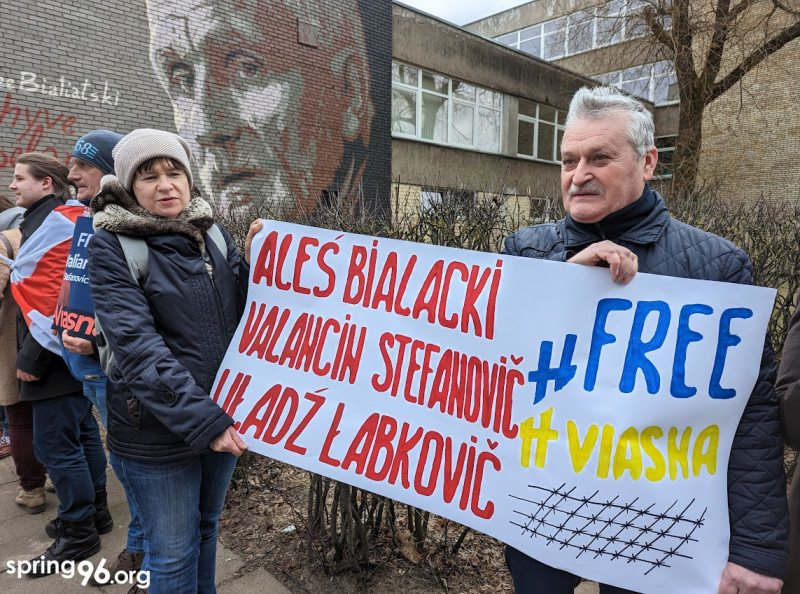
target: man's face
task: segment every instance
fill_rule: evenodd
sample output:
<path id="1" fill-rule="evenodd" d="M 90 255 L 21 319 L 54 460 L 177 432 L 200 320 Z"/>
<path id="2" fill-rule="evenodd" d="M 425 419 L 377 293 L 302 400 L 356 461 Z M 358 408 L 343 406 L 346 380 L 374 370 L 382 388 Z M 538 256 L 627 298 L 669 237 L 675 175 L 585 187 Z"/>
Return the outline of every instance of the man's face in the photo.
<path id="1" fill-rule="evenodd" d="M 77 199 L 85 202 L 90 200 L 100 192 L 100 182 L 103 175 L 102 171 L 94 165 L 75 157 L 71 158 L 69 170 L 68 179 L 74 183 L 77 189 Z"/>
<path id="2" fill-rule="evenodd" d="M 561 150 L 562 154 L 561 187 L 564 207 L 574 220 L 584 223 L 595 223 L 638 199 L 644 188 L 644 183 L 652 177 L 657 160 L 657 152 L 654 147 L 641 158 L 637 156 L 627 136 L 628 115 L 615 114 L 601 119 L 575 119 L 568 124 L 564 133 Z"/>
<path id="3" fill-rule="evenodd" d="M 32 206 L 35 202 L 51 193 L 52 189 L 50 178 L 39 180 L 30 174 L 28 165 L 24 164 L 16 164 L 14 170 L 13 178 L 9 188 L 14 194 L 16 205 L 26 209 Z"/>
<path id="4" fill-rule="evenodd" d="M 346 134 L 344 114 L 353 98 L 346 77 L 331 70 L 335 58 L 330 48 L 298 45 L 298 10 L 291 1 L 250 1 L 234 3 L 226 0 L 148 0 L 151 35 L 151 58 L 155 71 L 171 98 L 177 131 L 190 144 L 203 193 L 227 205 L 245 205 L 255 201 L 281 207 L 311 209 L 320 194 L 332 184 L 342 159 Z M 289 60 L 280 53 L 291 47 L 294 52 Z M 346 38 L 347 31 L 336 33 Z"/>

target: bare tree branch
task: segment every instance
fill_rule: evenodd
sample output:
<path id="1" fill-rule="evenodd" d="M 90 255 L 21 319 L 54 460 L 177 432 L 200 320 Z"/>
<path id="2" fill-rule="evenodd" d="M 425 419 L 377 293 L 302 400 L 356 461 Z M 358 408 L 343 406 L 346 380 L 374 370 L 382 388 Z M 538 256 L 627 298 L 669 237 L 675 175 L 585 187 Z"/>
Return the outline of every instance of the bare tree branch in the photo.
<path id="1" fill-rule="evenodd" d="M 746 74 L 789 42 L 800 38 L 800 0 L 643 0 L 638 0 L 636 10 L 610 16 L 636 23 L 635 36 L 642 38 L 625 47 L 623 61 L 631 65 L 650 64 L 667 58 L 672 61 L 674 72 L 672 80 L 658 79 L 659 87 L 649 90 L 645 98 L 655 99 L 657 103 L 677 98 L 666 85 L 677 81 L 678 108 L 677 137 L 673 158 L 675 186 L 690 192 L 695 188 L 699 173 L 699 157 L 702 143 L 705 108 L 713 101 L 743 79 Z M 629 56 L 629 48 L 641 49 L 642 56 Z"/>
<path id="2" fill-rule="evenodd" d="M 735 19 L 743 13 L 754 4 L 758 0 L 743 0 L 737 4 L 730 9 L 730 21 L 731 23 L 735 21 Z"/>
<path id="3" fill-rule="evenodd" d="M 675 50 L 675 45 L 672 37 L 663 26 L 659 19 L 658 11 L 651 6 L 647 6 L 643 11 L 644 21 L 656 41 L 664 46 L 671 51 L 674 56 Z"/>
<path id="4" fill-rule="evenodd" d="M 703 89 L 708 89 L 716 78 L 720 70 L 725 43 L 728 37 L 730 22 L 730 0 L 718 0 L 715 10 L 715 14 L 712 37 L 710 42 L 702 72 L 700 75 L 701 84 Z"/>
<path id="5" fill-rule="evenodd" d="M 791 8 L 785 5 L 785 3 L 780 0 L 772 0 L 773 5 L 777 8 L 789 14 L 796 16 L 800 16 L 800 8 Z"/>
<path id="6" fill-rule="evenodd" d="M 772 54 L 794 39 L 800 37 L 800 20 L 792 25 L 787 27 L 757 48 L 744 58 L 740 64 L 729 72 L 726 76 L 713 85 L 706 97 L 706 104 L 710 103 L 742 79 L 744 75 Z"/>
<path id="7" fill-rule="evenodd" d="M 674 61 L 681 88 L 681 95 L 687 92 L 687 83 L 694 87 L 697 83 L 698 78 L 693 55 L 693 36 L 689 11 L 689 0 L 673 0 L 672 23 L 673 35 L 675 39 L 675 56 Z"/>

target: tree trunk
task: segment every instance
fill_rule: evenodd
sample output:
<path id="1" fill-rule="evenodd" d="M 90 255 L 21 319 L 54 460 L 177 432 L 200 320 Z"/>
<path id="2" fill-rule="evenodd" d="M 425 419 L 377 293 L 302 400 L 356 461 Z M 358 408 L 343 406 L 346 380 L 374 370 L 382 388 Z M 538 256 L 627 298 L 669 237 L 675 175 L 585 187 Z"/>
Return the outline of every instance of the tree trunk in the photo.
<path id="1" fill-rule="evenodd" d="M 672 193 L 674 198 L 682 198 L 688 196 L 695 190 L 697 182 L 700 150 L 702 139 L 702 126 L 704 106 L 702 100 L 696 96 L 701 93 L 687 93 L 687 97 L 682 97 L 680 101 L 678 134 L 675 152 L 673 159 L 674 163 L 672 186 Z"/>

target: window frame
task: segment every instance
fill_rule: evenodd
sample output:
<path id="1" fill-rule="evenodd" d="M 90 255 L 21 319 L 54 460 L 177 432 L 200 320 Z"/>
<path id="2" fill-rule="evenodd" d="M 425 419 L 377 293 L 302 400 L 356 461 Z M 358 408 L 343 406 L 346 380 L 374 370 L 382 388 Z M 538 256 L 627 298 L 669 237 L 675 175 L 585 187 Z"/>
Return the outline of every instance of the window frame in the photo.
<path id="1" fill-rule="evenodd" d="M 560 131 L 562 136 L 565 126 L 566 110 L 561 109 L 531 100 L 522 98 L 521 100 L 528 101 L 535 106 L 535 116 L 531 116 L 518 112 L 518 122 L 524 122 L 533 125 L 533 141 L 532 154 L 528 154 L 520 152 L 519 139 L 519 130 L 517 134 L 517 149 L 516 156 L 524 159 L 553 164 L 561 164 L 560 158 L 559 133 Z M 553 154 L 554 160 L 543 159 L 539 157 L 539 122 L 553 126 L 554 130 L 553 141 Z M 546 120 L 541 118 L 540 113 L 540 108 L 542 105 L 553 110 L 554 114 L 554 120 Z M 563 118 L 558 116 L 563 115 Z"/>
<path id="2" fill-rule="evenodd" d="M 493 37 L 492 40 L 506 47 L 511 47 L 525 53 L 546 61 L 553 61 L 599 49 L 609 47 L 635 39 L 639 39 L 647 35 L 630 33 L 635 28 L 629 25 L 628 19 L 629 15 L 640 9 L 643 3 L 641 0 L 621 0 L 622 4 L 619 13 L 612 17 L 607 17 L 602 14 L 604 8 L 614 0 L 609 0 L 601 5 L 584 8 L 550 19 L 529 25 L 514 31 L 510 31 Z M 591 43 L 589 48 L 576 51 L 570 51 L 570 22 L 573 16 L 581 13 L 591 14 Z M 564 31 L 564 53 L 552 58 L 544 58 L 544 40 L 546 35 L 553 35 L 557 32 L 544 33 L 545 26 L 561 19 L 565 20 L 564 25 L 559 31 Z M 621 18 L 618 40 L 611 39 L 610 41 L 601 43 L 598 38 L 598 32 L 600 28 L 600 22 L 608 18 Z M 522 42 L 534 39 L 538 36 L 522 39 L 522 32 L 533 28 L 539 26 L 539 55 L 533 54 L 521 49 Z M 510 43 L 500 40 L 516 33 L 516 39 Z M 582 26 L 585 21 L 581 21 Z"/>
<path id="3" fill-rule="evenodd" d="M 656 136 L 654 139 L 659 158 L 656 168 L 656 172 L 658 169 L 658 164 L 661 163 L 661 154 L 669 152 L 672 153 L 673 157 L 670 162 L 669 173 L 658 173 L 654 172 L 653 179 L 657 181 L 673 179 L 674 169 L 674 154 L 676 149 L 677 139 L 677 134 L 665 134 L 667 135 Z M 670 146 L 658 147 L 658 140 L 667 139 L 671 137 L 674 141 Z"/>
<path id="4" fill-rule="evenodd" d="M 656 101 L 655 93 L 656 87 L 656 79 L 667 79 L 676 78 L 674 64 L 669 60 L 661 60 L 659 61 L 635 66 L 628 68 L 595 75 L 591 77 L 605 85 L 614 87 L 626 93 L 645 100 L 659 107 L 679 104 L 679 99 L 675 99 L 663 101 Z M 622 85 L 638 80 L 644 80 L 645 77 L 641 77 L 626 79 L 624 73 L 640 68 L 648 67 L 648 90 L 647 97 L 642 97 L 639 95 L 634 95 L 624 90 Z M 665 66 L 661 73 L 656 74 L 656 69 L 662 66 Z M 616 78 L 616 82 L 612 82 L 612 78 Z"/>
<path id="5" fill-rule="evenodd" d="M 393 137 L 409 139 L 445 146 L 495 154 L 501 154 L 503 139 L 503 113 L 505 102 L 503 93 L 460 78 L 456 78 L 429 69 L 394 60 L 391 63 L 417 69 L 417 78 L 416 85 L 412 85 L 392 79 L 392 90 L 396 89 L 414 93 L 416 101 L 415 107 L 416 111 L 415 134 L 391 131 Z M 444 141 L 422 137 L 423 116 L 422 103 L 424 93 L 444 99 L 447 104 L 447 116 L 446 137 Z M 456 142 L 453 126 L 453 112 L 456 104 L 472 107 L 472 143 Z M 494 112 L 498 123 L 496 147 L 490 149 L 478 144 L 479 116 L 480 109 Z M 423 73 L 447 79 L 447 94 L 422 87 Z M 453 91 L 453 80 L 469 85 L 475 89 L 475 97 L 472 101 L 456 96 Z M 494 98 L 498 99 L 499 106 L 495 107 L 481 102 L 480 95 L 481 91 L 492 93 Z"/>

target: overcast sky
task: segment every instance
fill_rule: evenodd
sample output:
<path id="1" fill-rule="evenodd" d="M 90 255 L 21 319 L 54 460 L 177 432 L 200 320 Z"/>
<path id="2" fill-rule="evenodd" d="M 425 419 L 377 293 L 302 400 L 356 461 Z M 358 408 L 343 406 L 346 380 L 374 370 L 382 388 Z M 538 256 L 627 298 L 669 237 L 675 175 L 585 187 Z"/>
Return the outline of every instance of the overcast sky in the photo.
<path id="1" fill-rule="evenodd" d="M 419 9 L 435 16 L 442 18 L 458 25 L 462 25 L 518 5 L 526 3 L 526 0 L 399 0 L 400 2 Z"/>

